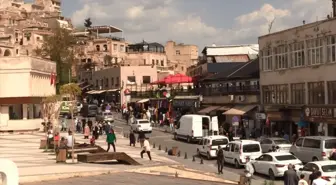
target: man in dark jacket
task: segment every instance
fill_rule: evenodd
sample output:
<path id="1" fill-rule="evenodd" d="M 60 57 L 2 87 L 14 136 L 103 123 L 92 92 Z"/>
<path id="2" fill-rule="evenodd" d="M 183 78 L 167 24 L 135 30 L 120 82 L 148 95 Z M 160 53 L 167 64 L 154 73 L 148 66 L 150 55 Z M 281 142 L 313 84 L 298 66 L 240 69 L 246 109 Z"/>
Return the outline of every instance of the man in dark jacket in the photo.
<path id="1" fill-rule="evenodd" d="M 218 146 L 217 157 L 218 173 L 219 174 L 223 174 L 224 160 L 224 153 L 222 148 L 220 147 L 222 146 Z"/>
<path id="2" fill-rule="evenodd" d="M 284 176 L 284 185 L 297 185 L 299 180 L 299 179 L 296 173 L 293 169 L 293 165 L 291 164 L 288 165 L 288 169 L 289 170 L 285 171 Z"/>

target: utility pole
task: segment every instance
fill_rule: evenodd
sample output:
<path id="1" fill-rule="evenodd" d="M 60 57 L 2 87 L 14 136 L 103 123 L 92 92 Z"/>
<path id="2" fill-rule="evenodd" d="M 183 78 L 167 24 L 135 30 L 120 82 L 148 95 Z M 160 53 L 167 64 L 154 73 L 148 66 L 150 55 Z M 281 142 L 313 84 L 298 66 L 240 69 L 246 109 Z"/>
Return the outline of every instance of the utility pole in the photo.
<path id="1" fill-rule="evenodd" d="M 334 17 L 336 17 L 336 0 L 332 0 L 333 16 Z"/>

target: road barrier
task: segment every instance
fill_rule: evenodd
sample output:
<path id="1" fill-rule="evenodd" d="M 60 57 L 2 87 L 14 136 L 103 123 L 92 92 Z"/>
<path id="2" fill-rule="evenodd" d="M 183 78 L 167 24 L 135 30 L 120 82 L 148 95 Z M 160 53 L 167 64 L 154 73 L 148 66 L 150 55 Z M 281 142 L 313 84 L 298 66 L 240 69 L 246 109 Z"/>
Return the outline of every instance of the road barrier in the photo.
<path id="1" fill-rule="evenodd" d="M 205 164 L 203 162 L 203 158 L 201 158 L 200 164 Z"/>
<path id="2" fill-rule="evenodd" d="M 185 159 L 189 158 L 187 156 L 187 152 L 185 152 L 185 156 L 184 159 Z"/>
<path id="3" fill-rule="evenodd" d="M 166 152 L 168 152 L 168 148 L 166 146 L 165 151 Z"/>
<path id="4" fill-rule="evenodd" d="M 195 162 L 196 160 L 195 161 L 195 157 L 194 155 L 192 161 Z"/>
<path id="5" fill-rule="evenodd" d="M 156 148 L 155 142 L 153 145 L 153 148 Z"/>
<path id="6" fill-rule="evenodd" d="M 160 144 L 158 150 L 161 150 L 161 146 Z"/>

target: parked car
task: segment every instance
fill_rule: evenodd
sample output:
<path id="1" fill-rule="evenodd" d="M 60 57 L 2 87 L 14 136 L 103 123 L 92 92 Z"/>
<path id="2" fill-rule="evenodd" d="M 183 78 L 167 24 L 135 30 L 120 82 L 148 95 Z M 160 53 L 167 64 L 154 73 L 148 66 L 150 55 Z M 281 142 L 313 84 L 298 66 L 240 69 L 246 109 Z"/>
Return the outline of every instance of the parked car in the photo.
<path id="1" fill-rule="evenodd" d="M 97 114 L 96 119 L 98 121 L 103 121 L 112 122 L 112 123 L 114 122 L 114 118 L 113 114 L 109 111 L 105 112 L 101 112 Z"/>
<path id="2" fill-rule="evenodd" d="M 246 163 L 246 157 L 250 157 L 252 160 L 257 158 L 262 155 L 260 144 L 258 141 L 248 140 L 237 140 L 235 141 L 231 141 L 224 149 L 224 162 L 227 163 L 234 164 L 236 168 L 239 168 Z"/>
<path id="3" fill-rule="evenodd" d="M 197 141 L 201 140 L 204 137 L 210 135 L 217 135 L 218 133 L 218 121 L 217 116 L 210 118 L 210 116 L 202 115 L 197 115 L 191 114 L 189 115 L 183 115 L 177 123 L 177 127 L 175 132 L 174 135 L 174 139 L 179 140 L 177 139 L 181 139 L 185 140 L 190 143 L 190 142 Z"/>
<path id="4" fill-rule="evenodd" d="M 290 150 L 290 154 L 291 153 L 304 162 L 316 161 L 329 160 L 329 158 L 331 154 L 333 149 L 336 148 L 336 137 L 320 136 L 309 136 L 305 137 L 301 137 L 291 146 Z"/>
<path id="5" fill-rule="evenodd" d="M 200 156 L 206 156 L 208 160 L 217 157 L 218 146 L 220 146 L 224 149 L 227 144 L 229 143 L 229 139 L 227 137 L 218 135 L 216 136 L 210 136 L 202 138 L 200 142 L 199 143 L 200 147 L 197 148 L 197 154 Z"/>
<path id="6" fill-rule="evenodd" d="M 291 146 L 292 146 L 290 142 L 289 141 L 282 138 L 278 138 L 274 137 L 276 138 L 265 138 L 260 141 L 260 143 L 262 150 L 263 153 L 270 152 L 272 152 L 273 147 L 277 148 L 277 151 L 282 152 L 289 152 Z"/>
<path id="7" fill-rule="evenodd" d="M 138 119 L 134 121 L 131 125 L 131 129 L 135 132 L 144 131 L 142 132 L 147 132 L 151 133 L 152 131 L 152 127 L 149 121 L 150 120 L 144 119 Z"/>
<path id="8" fill-rule="evenodd" d="M 252 164 L 254 168 L 256 173 L 267 175 L 269 176 L 271 180 L 273 180 L 277 177 L 283 177 L 286 170 L 288 170 L 288 165 L 291 164 L 295 165 L 295 168 L 298 169 L 303 167 L 303 165 L 301 161 L 293 155 L 287 152 L 271 152 L 264 154 L 252 161 Z"/>
<path id="9" fill-rule="evenodd" d="M 306 175 L 305 176 L 305 180 L 308 182 L 309 175 L 312 173 L 313 169 L 314 168 L 322 173 L 322 178 L 327 181 L 328 181 L 328 185 L 334 185 L 336 182 L 335 178 L 336 174 L 336 161 L 316 161 L 314 162 L 309 162 L 302 167 L 304 168 L 299 168 L 297 171 L 298 176 L 300 176 L 302 174 Z"/>

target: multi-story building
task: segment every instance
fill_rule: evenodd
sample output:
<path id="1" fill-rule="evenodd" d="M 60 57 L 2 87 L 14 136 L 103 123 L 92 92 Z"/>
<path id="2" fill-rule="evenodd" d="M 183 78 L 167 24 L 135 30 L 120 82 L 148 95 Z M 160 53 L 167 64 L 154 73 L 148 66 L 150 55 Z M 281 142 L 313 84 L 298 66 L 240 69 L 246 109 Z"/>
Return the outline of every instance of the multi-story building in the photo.
<path id="1" fill-rule="evenodd" d="M 0 0 L 0 9 L 4 9 L 19 8 L 22 12 L 22 10 L 26 13 L 35 13 L 37 12 L 50 14 L 55 15 L 60 15 L 61 13 L 61 0 L 36 0 L 32 3 L 25 3 L 24 0 Z"/>
<path id="2" fill-rule="evenodd" d="M 297 134 L 317 135 L 319 134 L 333 136 L 336 134 L 336 127 L 331 123 L 336 123 L 336 78 L 335 74 L 336 66 L 336 30 L 334 25 L 336 22 L 336 18 L 328 18 L 328 19 L 306 24 L 285 30 L 259 37 L 260 55 L 261 60 L 260 65 L 260 84 L 262 89 L 261 98 L 267 117 L 266 125 L 270 127 L 272 131 L 285 132 L 289 134 Z"/>
<path id="3" fill-rule="evenodd" d="M 193 61 L 197 60 L 199 55 L 198 51 L 198 47 L 195 45 L 190 45 L 179 43 L 181 44 L 177 44 L 173 41 L 168 41 L 165 46 L 165 50 L 167 57 L 168 61 L 168 65 L 173 67 L 174 71 L 177 73 L 185 74 L 188 67 L 192 65 L 193 65 Z"/>

